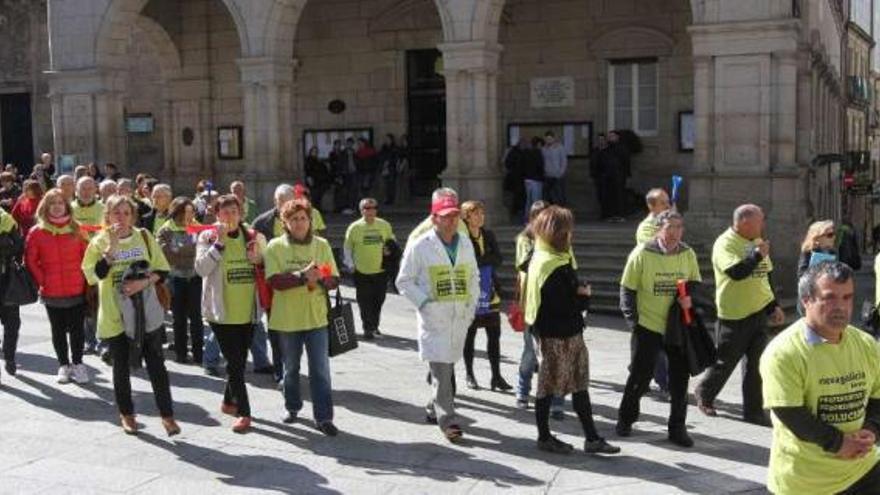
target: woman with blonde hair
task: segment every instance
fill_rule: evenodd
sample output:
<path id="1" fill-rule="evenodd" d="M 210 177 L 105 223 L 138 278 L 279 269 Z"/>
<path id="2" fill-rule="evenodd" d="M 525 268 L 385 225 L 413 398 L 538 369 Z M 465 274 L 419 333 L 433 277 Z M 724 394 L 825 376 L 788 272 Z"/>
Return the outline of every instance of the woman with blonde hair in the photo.
<path id="1" fill-rule="evenodd" d="M 835 223 L 830 220 L 815 221 L 808 227 L 807 232 L 801 245 L 801 249 L 797 271 L 798 279 L 812 265 L 816 264 L 823 261 L 832 261 L 837 260 L 837 254 L 834 249 L 835 243 Z"/>
<path id="2" fill-rule="evenodd" d="M 82 361 L 84 346 L 84 330 L 86 282 L 80 266 L 86 250 L 87 242 L 74 218 L 71 203 L 67 202 L 60 188 L 53 188 L 44 195 L 36 211 L 36 224 L 27 235 L 25 246 L 25 263 L 39 289 L 40 295 L 48 313 L 51 329 L 53 346 L 59 363 L 57 378 L 58 383 L 67 383 L 71 380 L 81 384 L 89 382 L 88 372 Z"/>
<path id="3" fill-rule="evenodd" d="M 133 360 L 139 365 L 142 357 L 146 362 L 147 371 L 166 433 L 170 436 L 179 434 L 180 428 L 174 419 L 169 380 L 162 349 L 161 336 L 164 332 L 164 310 L 158 300 L 157 284 L 162 283 L 170 268 L 161 248 L 149 230 L 135 228 L 137 210 L 133 201 L 128 196 L 114 195 L 106 201 L 104 215 L 104 228 L 89 244 L 82 263 L 82 269 L 89 284 L 98 286 L 99 304 L 97 328 L 99 338 L 108 343 L 112 357 L 114 392 L 123 430 L 128 434 L 136 434 L 138 430 L 131 393 L 130 368 Z"/>

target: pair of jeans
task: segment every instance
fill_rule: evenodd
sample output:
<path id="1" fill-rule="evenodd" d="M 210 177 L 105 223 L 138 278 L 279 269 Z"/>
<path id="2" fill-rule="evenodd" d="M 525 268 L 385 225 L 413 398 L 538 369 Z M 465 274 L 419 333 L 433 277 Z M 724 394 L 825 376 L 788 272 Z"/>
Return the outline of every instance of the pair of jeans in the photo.
<path id="1" fill-rule="evenodd" d="M 553 205 L 564 206 L 567 204 L 565 189 L 564 178 L 553 178 L 547 177 L 544 181 L 543 189 L 544 199 Z"/>
<path id="2" fill-rule="evenodd" d="M 466 337 L 463 355 L 465 365 L 468 376 L 473 377 L 473 367 L 475 340 L 477 330 L 482 327 L 486 329 L 487 343 L 487 352 L 491 370 L 492 382 L 501 378 L 500 369 L 500 335 L 501 331 L 500 322 L 500 314 L 496 311 L 483 315 L 478 315 L 468 329 Z"/>
<path id="3" fill-rule="evenodd" d="M 173 417 L 172 399 L 168 374 L 165 366 L 161 340 L 162 328 L 145 334 L 142 352 L 143 357 L 146 362 L 147 371 L 152 387 L 158 410 L 162 418 Z M 134 406 L 131 394 L 129 348 L 131 344 L 129 339 L 124 333 L 107 340 L 113 360 L 113 385 L 115 398 L 120 414 L 125 415 L 134 415 Z"/>
<path id="4" fill-rule="evenodd" d="M 172 291 L 172 309 L 175 350 L 178 361 L 186 360 L 189 339 L 193 360 L 195 362 L 203 362 L 204 334 L 201 310 L 202 278 L 198 277 L 185 278 L 181 277 L 170 277 L 170 284 Z"/>
<path id="5" fill-rule="evenodd" d="M 354 279 L 356 290 L 356 298 L 362 322 L 363 330 L 365 335 L 370 335 L 379 329 L 380 316 L 381 310 L 386 298 L 387 276 L 384 272 L 369 275 L 358 272 L 354 272 Z"/>
<path id="6" fill-rule="evenodd" d="M 21 323 L 19 306 L 4 305 L 0 304 L 0 323 L 3 327 L 2 351 L 4 360 L 8 363 L 14 363 Z"/>
<path id="7" fill-rule="evenodd" d="M 222 353 L 227 362 L 227 376 L 223 399 L 224 403 L 238 405 L 238 415 L 242 417 L 250 417 L 251 413 L 245 381 L 245 372 L 248 350 L 252 340 L 254 331 L 254 325 L 250 323 L 244 324 L 231 325 L 212 323 L 212 329 L 219 342 Z"/>
<path id="8" fill-rule="evenodd" d="M 284 360 L 283 393 L 286 410 L 297 415 L 304 405 L 301 399 L 299 373 L 302 354 L 304 347 L 307 355 L 309 375 L 309 384 L 314 418 L 317 424 L 333 421 L 333 407 L 329 355 L 329 338 L 327 326 L 303 331 L 278 332 Z"/>
<path id="9" fill-rule="evenodd" d="M 524 223 L 528 223 L 529 218 L 529 214 L 532 204 L 543 199 L 543 190 L 544 186 L 543 182 L 529 179 L 524 179 L 525 193 L 525 202 L 523 216 Z"/>
<path id="10" fill-rule="evenodd" d="M 637 325 L 632 336 L 633 342 L 630 372 L 619 408 L 618 424 L 628 426 L 637 421 L 640 413 L 639 403 L 642 396 L 649 391 L 651 378 L 654 374 L 658 353 L 663 352 L 668 359 L 668 383 L 671 403 L 668 427 L 670 431 L 684 430 L 687 410 L 687 394 L 689 377 L 685 357 L 680 348 L 673 348 L 664 346 L 664 336 Z"/>
<path id="11" fill-rule="evenodd" d="M 82 359 L 84 347 L 84 324 L 85 304 L 80 304 L 70 307 L 61 307 L 45 306 L 50 322 L 53 346 L 60 365 L 71 365 L 71 359 L 73 364 L 82 364 Z"/>
<path id="12" fill-rule="evenodd" d="M 268 355 L 267 340 L 267 334 L 265 326 L 261 319 L 254 324 L 253 335 L 250 345 L 250 349 L 253 360 L 253 365 L 254 369 L 259 369 L 266 368 L 271 366 Z M 274 359 L 274 346 L 273 348 L 273 361 Z"/>
<path id="13" fill-rule="evenodd" d="M 762 381 L 759 370 L 760 358 L 769 340 L 767 329 L 767 313 L 762 310 L 740 320 L 718 320 L 716 326 L 717 359 L 695 389 L 695 395 L 698 400 L 706 404 L 711 404 L 723 387 L 741 358 L 745 359 L 743 370 L 742 390 L 743 400 L 743 418 L 749 420 L 764 417 L 762 390 Z"/>
<path id="14" fill-rule="evenodd" d="M 527 400 L 531 389 L 531 384 L 532 378 L 538 366 L 538 362 L 534 346 L 534 340 L 528 327 L 523 333 L 524 346 L 520 361 L 518 376 L 517 390 L 516 394 L 518 400 Z M 565 397 L 552 396 L 551 407 L 552 411 L 563 411 L 565 402 Z"/>

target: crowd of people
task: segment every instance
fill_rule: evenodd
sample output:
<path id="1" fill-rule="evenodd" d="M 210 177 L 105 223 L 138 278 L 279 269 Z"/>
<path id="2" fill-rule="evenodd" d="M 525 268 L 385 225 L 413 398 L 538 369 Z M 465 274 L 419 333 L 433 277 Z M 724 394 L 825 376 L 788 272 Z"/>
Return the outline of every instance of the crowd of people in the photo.
<path id="1" fill-rule="evenodd" d="M 115 166 L 103 177 L 95 165 L 77 167 L 73 175 L 55 176 L 49 154 L 40 166 L 24 181 L 10 168 L 2 176 L 0 219 L 0 316 L 4 368 L 9 375 L 17 374 L 16 349 L 21 320 L 18 307 L 6 297 L 22 279 L 10 275 L 23 268 L 30 276 L 47 311 L 58 365 L 57 383 L 90 381 L 83 354 L 98 353 L 112 368 L 114 395 L 122 429 L 131 435 L 138 432 L 130 381 L 131 370 L 145 364 L 163 427 L 169 436 L 180 433 L 164 356 L 169 349 L 179 363 L 201 365 L 209 375 L 218 375 L 221 358 L 226 362 L 225 386 L 219 410 L 232 417 L 232 431 L 243 434 L 251 429 L 252 416 L 245 376 L 249 352 L 254 372 L 274 376 L 283 397 L 282 422 L 295 422 L 302 409 L 299 366 L 305 349 L 315 427 L 328 436 L 336 436 L 328 326 L 330 296 L 347 273 L 353 277 L 364 339 L 380 338 L 382 309 L 390 282 L 416 308 L 419 358 L 426 363 L 431 393 L 425 416 L 451 442 L 460 442 L 466 433 L 455 407 L 455 364 L 464 358 L 466 387 L 481 390 L 473 365 L 476 336 L 485 328 L 492 391 L 515 391 L 516 406 L 527 409 L 533 394 L 538 449 L 555 454 L 570 454 L 575 448 L 551 434 L 551 418 L 560 418 L 568 396 L 584 433 L 584 453 L 615 454 L 621 450 L 601 436 L 595 426 L 589 390 L 590 359 L 583 335 L 592 289 L 579 275 L 572 240 L 576 223 L 572 211 L 562 206 L 565 189 L 552 181 L 548 191 L 556 205 L 534 193 L 525 208 L 527 225 L 516 239 L 517 305 L 522 317 L 523 348 L 515 387 L 506 382 L 500 370 L 501 300 L 498 272 L 503 262 L 498 238 L 486 225 L 486 206 L 478 200 L 460 201 L 454 189 L 438 188 L 431 197 L 430 214 L 400 245 L 390 223 L 378 215 L 379 202 L 368 195 L 341 196 L 362 215 L 348 226 L 338 259 L 323 233 L 328 228 L 312 200 L 324 193 L 301 184 L 277 186 L 273 207 L 261 214 L 240 180 L 223 195 L 208 181 L 199 182 L 196 197 L 174 196 L 172 187 L 142 173 L 132 180 L 116 175 Z M 804 240 L 797 283 L 801 318 L 771 339 L 786 319 L 770 278 L 774 270 L 761 207 L 747 203 L 733 210 L 731 226 L 717 237 L 711 255 L 716 291 L 706 295 L 696 252 L 684 242 L 685 219 L 660 188 L 645 196 L 649 214 L 636 230 L 636 246 L 628 256 L 620 281 L 620 310 L 631 333 L 631 360 L 615 427 L 617 437 L 630 437 L 640 416 L 640 402 L 654 379 L 669 394 L 668 440 L 685 449 L 695 444 L 686 427 L 689 379 L 699 376 L 694 392 L 699 412 L 716 417 L 715 399 L 739 362 L 743 361 L 743 420 L 774 429 L 768 484 L 775 493 L 877 493 L 880 488 L 880 346 L 870 334 L 852 326 L 854 257 L 845 226 L 827 220 L 812 224 Z M 352 160 L 341 160 L 354 183 L 365 194 L 368 180 Z M 703 325 L 708 314 L 718 316 L 714 339 Z M 166 317 L 171 313 L 173 340 L 166 342 Z"/>

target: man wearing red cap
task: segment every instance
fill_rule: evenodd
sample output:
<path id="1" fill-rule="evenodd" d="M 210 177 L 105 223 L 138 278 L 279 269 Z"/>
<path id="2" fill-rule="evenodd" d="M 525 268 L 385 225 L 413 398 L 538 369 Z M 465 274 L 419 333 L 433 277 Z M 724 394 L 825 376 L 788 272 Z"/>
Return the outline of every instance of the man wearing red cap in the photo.
<path id="1" fill-rule="evenodd" d="M 452 190 L 440 188 L 432 196 L 431 218 L 434 228 L 407 243 L 396 284 L 401 293 L 417 307 L 419 352 L 421 359 L 428 363 L 434 396 L 427 406 L 427 421 L 437 423 L 447 439 L 452 442 L 458 442 L 463 436 L 454 408 L 454 393 L 453 376 L 454 364 L 461 358 L 467 330 L 474 317 L 479 295 L 479 274 L 472 243 L 457 231 L 460 217 L 457 195 Z"/>

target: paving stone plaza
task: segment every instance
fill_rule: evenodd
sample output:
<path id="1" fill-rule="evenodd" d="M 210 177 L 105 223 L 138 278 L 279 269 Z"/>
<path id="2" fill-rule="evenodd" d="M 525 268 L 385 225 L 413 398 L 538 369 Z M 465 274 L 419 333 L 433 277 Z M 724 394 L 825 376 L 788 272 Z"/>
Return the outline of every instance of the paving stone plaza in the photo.
<path id="1" fill-rule="evenodd" d="M 720 417 L 708 418 L 689 406 L 688 428 L 697 445 L 692 449 L 676 448 L 665 439 L 668 404 L 649 394 L 642 400 L 642 416 L 630 438 L 618 439 L 613 430 L 628 365 L 629 334 L 619 318 L 597 316 L 585 334 L 590 351 L 591 395 L 600 433 L 622 448 L 621 455 L 602 458 L 577 452 L 569 457 L 543 453 L 535 448 L 534 412 L 515 409 L 513 394 L 466 390 L 460 368 L 457 405 L 465 419 L 465 443 L 450 445 L 435 427 L 424 423 L 424 405 L 430 394 L 416 349 L 414 309 L 400 296 L 390 296 L 383 315 L 383 336 L 331 361 L 338 437 L 328 439 L 314 428 L 308 401 L 297 424 L 282 424 L 283 400 L 268 376 L 248 374 L 255 429 L 243 436 L 229 430 L 230 419 L 219 412 L 224 380 L 204 375 L 200 367 L 176 364 L 168 358 L 176 416 L 184 432 L 169 440 L 160 426 L 148 381 L 141 374 L 132 378 L 135 401 L 143 431 L 134 438 L 119 429 L 109 368 L 93 355 L 85 359 L 95 379 L 85 386 L 55 384 L 56 363 L 51 347 L 48 322 L 41 305 L 23 307 L 18 377 L 3 376 L 0 391 L 0 493 L 44 494 L 125 493 L 298 493 L 538 493 L 655 494 L 678 493 L 764 493 L 771 430 L 739 421 L 739 377 L 735 373 L 718 400 Z M 502 373 L 513 382 L 523 340 L 505 324 L 502 339 Z M 563 439 L 580 447 L 584 436 L 568 403 L 566 418 L 550 425 Z M 488 385 L 489 370 L 483 334 L 477 336 L 476 376 Z"/>

